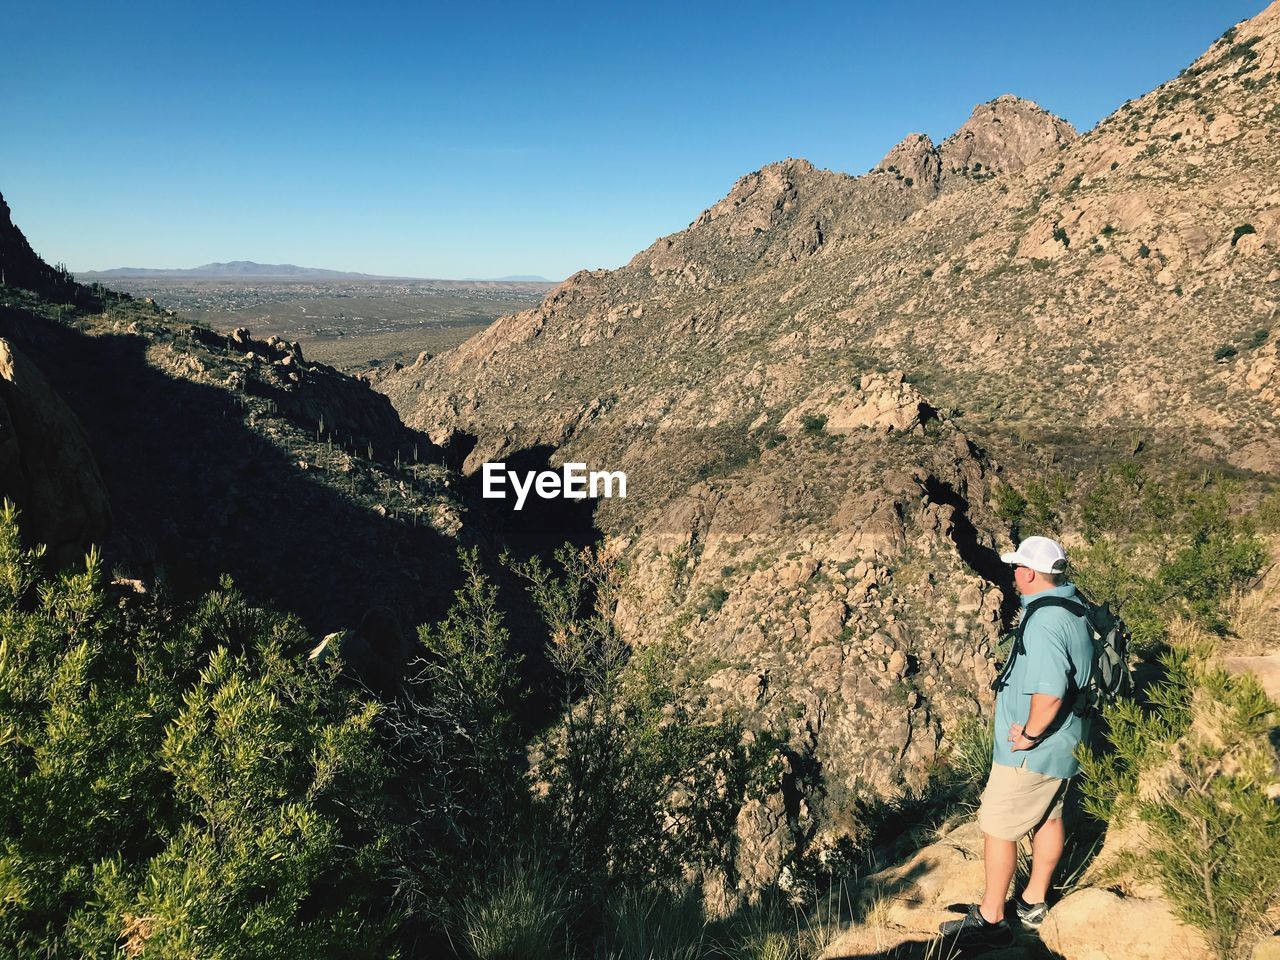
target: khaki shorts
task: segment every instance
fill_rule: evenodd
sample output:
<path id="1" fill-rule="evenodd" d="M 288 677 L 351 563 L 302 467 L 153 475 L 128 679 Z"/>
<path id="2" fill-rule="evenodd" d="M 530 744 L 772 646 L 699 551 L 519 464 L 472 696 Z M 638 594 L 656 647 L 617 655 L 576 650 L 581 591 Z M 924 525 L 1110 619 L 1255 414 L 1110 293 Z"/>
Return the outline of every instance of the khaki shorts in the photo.
<path id="1" fill-rule="evenodd" d="M 982 797 L 977 819 L 984 834 L 1015 842 L 1047 820 L 1063 818 L 1063 799 L 1069 780 L 1049 776 L 1023 767 L 1016 768 L 994 763 Z"/>

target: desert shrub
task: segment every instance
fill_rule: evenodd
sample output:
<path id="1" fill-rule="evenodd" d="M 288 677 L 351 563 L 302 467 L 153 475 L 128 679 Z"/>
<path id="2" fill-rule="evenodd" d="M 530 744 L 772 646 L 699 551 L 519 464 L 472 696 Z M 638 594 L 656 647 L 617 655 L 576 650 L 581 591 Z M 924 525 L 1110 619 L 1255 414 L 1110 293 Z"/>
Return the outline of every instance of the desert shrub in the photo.
<path id="1" fill-rule="evenodd" d="M 1053 233 L 1053 239 L 1058 242 L 1062 243 L 1064 247 L 1070 247 L 1070 240 L 1065 228 L 1057 227 Z"/>
<path id="2" fill-rule="evenodd" d="M 1134 816 L 1145 822 L 1143 860 L 1182 920 L 1202 928 L 1218 956 L 1231 957 L 1243 934 L 1257 924 L 1280 891 L 1280 809 L 1267 794 L 1275 786 L 1274 757 L 1269 738 L 1277 710 L 1251 675 L 1232 676 L 1213 665 L 1213 639 L 1185 622 L 1177 629 L 1178 639 L 1163 658 L 1166 676 L 1150 690 L 1147 703 L 1122 702 L 1106 709 L 1106 749 L 1095 752 L 1082 748 L 1080 785 L 1087 813 L 1111 823 Z M 1139 790 L 1140 779 L 1160 768 L 1150 785 Z"/>
<path id="3" fill-rule="evenodd" d="M 1016 530 L 1017 526 L 1021 521 L 1027 508 L 1027 499 L 1011 484 L 1002 482 L 994 487 L 994 509 L 997 516 Z"/>
<path id="4" fill-rule="evenodd" d="M 1280 489 L 1265 497 L 1258 506 L 1255 512 L 1256 521 L 1260 530 L 1269 533 L 1280 532 Z"/>
<path id="5" fill-rule="evenodd" d="M 1157 652 L 1173 617 L 1184 616 L 1214 633 L 1226 630 L 1224 608 L 1233 591 L 1253 579 L 1266 558 L 1264 548 L 1253 532 L 1252 519 L 1232 514 L 1228 483 L 1211 475 L 1157 479 L 1134 461 L 1125 461 L 1105 469 L 1089 487 L 1080 507 L 1080 521 L 1087 545 L 1072 552 L 1075 581 L 1094 599 L 1118 605 L 1132 631 L 1139 651 Z"/>
<path id="6" fill-rule="evenodd" d="M 523 740 L 511 707 L 520 693 L 520 655 L 514 651 L 498 605 L 496 587 L 484 576 L 475 550 L 460 551 L 464 580 L 443 620 L 418 628 L 418 654 L 409 664 L 401 694 L 384 707 L 381 722 L 394 777 L 391 787 L 402 806 L 404 819 L 415 826 L 402 840 L 400 899 L 410 915 L 438 912 L 473 870 L 497 869 L 507 861 L 517 832 L 527 818 L 527 797 L 523 781 Z"/>
<path id="7" fill-rule="evenodd" d="M 537 786 L 536 804 L 550 856 L 576 892 L 590 903 L 604 904 L 621 889 L 639 890 L 678 879 L 683 869 L 723 865 L 737 815 L 757 775 L 755 757 L 765 755 L 767 744 L 754 754 L 746 749 L 741 724 L 730 714 L 715 719 L 705 713 L 692 681 L 681 679 L 679 651 L 674 641 L 653 641 L 632 654 L 614 623 L 613 613 L 619 598 L 620 572 L 614 560 L 601 552 L 559 550 L 560 576 L 536 559 L 515 565 L 552 635 L 550 657 L 561 690 L 562 719 L 536 743 L 532 775 Z"/>
<path id="8" fill-rule="evenodd" d="M 1048 479 L 1031 478 L 1020 491 L 1010 483 L 1001 483 L 995 490 L 993 507 L 997 515 L 1009 525 L 1015 542 L 1029 535 L 1053 536 L 1060 532 L 1063 518 L 1061 511 L 1067 500 L 1068 488 L 1064 480 L 1058 477 L 1052 477 Z"/>
<path id="9" fill-rule="evenodd" d="M 715 586 L 709 590 L 704 607 L 704 612 L 718 612 L 729 597 L 729 593 L 727 589 L 721 586 Z"/>
<path id="10" fill-rule="evenodd" d="M 1255 330 L 1247 344 L 1250 349 L 1256 349 L 1265 345 L 1270 335 L 1270 330 L 1263 328 Z"/>
<path id="11" fill-rule="evenodd" d="M 1170 782 L 1140 806 L 1140 816 L 1151 826 L 1153 838 L 1151 851 L 1163 889 L 1181 918 L 1205 930 L 1219 957 L 1231 957 L 1243 933 L 1260 921 L 1280 890 L 1280 807 L 1266 793 L 1275 781 L 1269 737 L 1277 711 L 1252 675 L 1231 676 L 1216 668 L 1206 672 L 1200 683 L 1201 715 L 1206 731 L 1194 733 L 1176 757 Z"/>
<path id="12" fill-rule="evenodd" d="M 993 753 L 994 726 L 990 719 L 977 714 L 968 716 L 958 722 L 951 733 L 951 745 L 946 757 L 944 778 L 957 789 L 960 794 L 958 801 L 966 805 L 976 807 L 976 800 L 990 770 Z"/>
<path id="13" fill-rule="evenodd" d="M 1027 503 L 1020 525 L 1028 534 L 1035 534 L 1053 536 L 1061 531 L 1062 518 L 1061 511 L 1069 492 L 1066 482 L 1057 476 L 1046 479 L 1034 478 L 1027 483 L 1024 491 Z"/>
<path id="14" fill-rule="evenodd" d="M 58 957 L 169 956 L 383 956 L 396 917 L 385 900 L 385 835 L 375 827 L 385 773 L 376 739 L 377 709 L 334 684 L 333 670 L 306 661 L 308 638 L 295 619 L 251 607 L 227 580 L 190 609 L 172 610 L 150 601 L 109 602 L 95 551 L 81 572 L 42 573 L 37 553 L 22 550 L 12 503 L 0 508 L 0 944 L 13 955 Z"/>
<path id="15" fill-rule="evenodd" d="M 1220 362 L 1231 359 L 1237 355 L 1238 351 L 1234 345 L 1228 344 L 1224 344 L 1216 349 L 1213 355 L 1213 359 Z"/>
<path id="16" fill-rule="evenodd" d="M 701 448 L 710 454 L 697 465 L 696 474 L 700 480 L 729 474 L 759 459 L 762 446 L 744 430 L 723 428 L 708 431 L 700 438 Z"/>
<path id="17" fill-rule="evenodd" d="M 1249 223 L 1245 223 L 1236 227 L 1233 232 L 1231 244 L 1234 247 L 1243 236 L 1256 233 L 1256 230 L 1253 225 Z"/>
<path id="18" fill-rule="evenodd" d="M 467 956 L 476 960 L 557 960 L 572 955 L 567 928 L 568 903 L 564 887 L 546 868 L 517 857 L 507 862 L 494 872 L 482 874 L 473 881 L 457 909 L 458 936 Z"/>
<path id="19" fill-rule="evenodd" d="M 805 433 L 812 434 L 817 434 L 824 431 L 827 423 L 828 417 L 824 414 L 817 414 L 805 413 L 802 418 L 802 428 Z"/>
<path id="20" fill-rule="evenodd" d="M 1185 732 L 1191 721 L 1191 709 L 1196 683 L 1196 672 L 1204 667 L 1205 648 L 1183 647 L 1170 648 L 1159 655 L 1164 677 L 1146 691 L 1144 702 L 1123 698 L 1104 707 L 1101 718 L 1105 729 L 1105 747 L 1094 751 L 1083 744 L 1078 753 L 1081 766 L 1079 782 L 1084 810 L 1099 821 L 1109 822 L 1127 805 L 1133 802 L 1140 774 L 1165 757 L 1173 743 Z"/>
<path id="21" fill-rule="evenodd" d="M 1138 252 L 1138 256 L 1143 259 L 1149 258 L 1152 249 L 1146 244 L 1144 243 L 1140 245 Z"/>

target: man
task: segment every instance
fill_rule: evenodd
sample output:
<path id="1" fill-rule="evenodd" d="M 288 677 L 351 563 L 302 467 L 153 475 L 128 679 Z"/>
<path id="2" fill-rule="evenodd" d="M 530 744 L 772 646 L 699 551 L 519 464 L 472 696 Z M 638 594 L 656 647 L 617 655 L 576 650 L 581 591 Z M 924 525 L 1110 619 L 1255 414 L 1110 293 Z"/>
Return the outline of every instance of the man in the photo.
<path id="1" fill-rule="evenodd" d="M 981 903 L 971 905 L 966 918 L 941 925 L 942 934 L 955 935 L 959 946 L 996 947 L 1012 943 L 1014 934 L 1005 918 L 1006 901 L 1015 872 L 1017 843 L 1025 834 L 1032 833 L 1032 870 L 1027 886 L 1014 903 L 1021 924 L 1035 927 L 1044 919 L 1050 880 L 1064 848 L 1063 799 L 1069 779 L 1079 771 L 1074 750 L 1085 735 L 1083 718 L 1073 711 L 1075 695 L 1088 684 L 1094 656 L 1091 632 L 1083 616 L 1050 597 L 1079 603 L 1074 585 L 1066 582 L 1067 555 L 1057 541 L 1033 535 L 1022 542 L 1016 551 L 1000 558 L 1014 567 L 1014 581 L 1024 609 L 1018 638 L 997 684 L 993 765 L 978 811 L 978 822 L 984 834 L 985 892 Z"/>

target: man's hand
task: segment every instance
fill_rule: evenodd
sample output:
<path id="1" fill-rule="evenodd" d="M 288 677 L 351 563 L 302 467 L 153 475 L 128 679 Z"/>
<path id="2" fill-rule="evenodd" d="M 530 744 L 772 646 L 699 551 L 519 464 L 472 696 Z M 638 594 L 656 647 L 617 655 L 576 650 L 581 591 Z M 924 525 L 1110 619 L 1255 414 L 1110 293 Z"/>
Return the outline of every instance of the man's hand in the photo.
<path id="1" fill-rule="evenodd" d="M 1036 742 L 1025 737 L 1025 729 L 1024 724 L 1011 724 L 1008 739 L 1011 751 L 1016 752 L 1022 750 L 1028 750 L 1035 746 Z"/>
<path id="2" fill-rule="evenodd" d="M 1061 698 L 1045 694 L 1037 693 L 1032 695 L 1029 715 L 1025 724 L 1011 723 L 1008 738 L 1011 751 L 1028 750 L 1036 746 L 1038 741 L 1029 739 L 1024 731 L 1029 727 L 1042 737 L 1050 728 L 1055 719 L 1062 704 Z"/>

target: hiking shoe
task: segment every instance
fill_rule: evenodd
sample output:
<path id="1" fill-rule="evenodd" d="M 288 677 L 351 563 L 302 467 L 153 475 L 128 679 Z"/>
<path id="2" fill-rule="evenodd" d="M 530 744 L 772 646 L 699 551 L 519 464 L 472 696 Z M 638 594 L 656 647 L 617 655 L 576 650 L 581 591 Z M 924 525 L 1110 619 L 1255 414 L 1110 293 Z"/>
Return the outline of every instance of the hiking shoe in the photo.
<path id="1" fill-rule="evenodd" d="M 1034 904 L 1027 903 L 1020 894 L 1014 901 L 1016 913 L 1019 921 L 1024 927 L 1037 928 L 1047 916 L 1048 908 L 1046 901 Z"/>
<path id="2" fill-rule="evenodd" d="M 967 915 L 962 919 L 945 922 L 939 926 L 940 933 L 945 937 L 955 936 L 954 946 L 960 949 L 969 948 L 994 948 L 1012 945 L 1014 940 L 1013 932 L 1006 920 L 990 923 L 982 916 L 979 904 L 970 904 Z"/>

